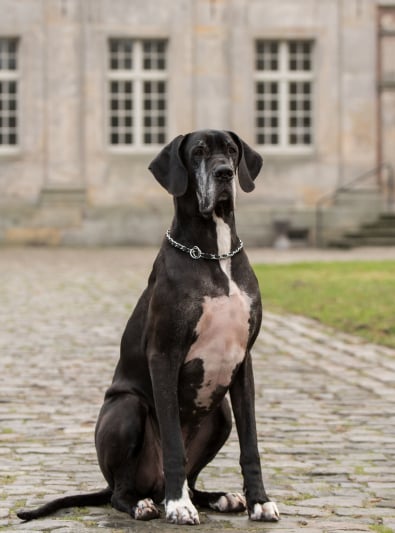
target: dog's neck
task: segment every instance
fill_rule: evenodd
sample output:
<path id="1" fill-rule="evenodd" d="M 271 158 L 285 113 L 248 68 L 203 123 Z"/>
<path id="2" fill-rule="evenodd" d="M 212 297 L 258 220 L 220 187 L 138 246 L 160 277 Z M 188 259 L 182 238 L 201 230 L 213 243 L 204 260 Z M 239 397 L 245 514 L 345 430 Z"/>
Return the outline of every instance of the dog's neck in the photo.
<path id="1" fill-rule="evenodd" d="M 212 216 L 205 218 L 196 211 L 192 214 L 183 210 L 181 206 L 176 201 L 175 205 L 176 209 L 171 228 L 171 236 L 176 240 L 182 244 L 189 247 L 197 246 L 204 252 L 219 255 L 227 254 L 237 247 L 240 242 L 236 232 L 235 220 L 233 211 L 229 213 L 213 212 Z"/>

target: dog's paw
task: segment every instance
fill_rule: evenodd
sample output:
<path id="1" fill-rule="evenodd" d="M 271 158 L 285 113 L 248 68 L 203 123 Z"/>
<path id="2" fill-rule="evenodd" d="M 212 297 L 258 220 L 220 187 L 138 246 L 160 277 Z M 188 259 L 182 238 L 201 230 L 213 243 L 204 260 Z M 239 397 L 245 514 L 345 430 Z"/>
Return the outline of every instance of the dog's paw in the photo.
<path id="1" fill-rule="evenodd" d="M 133 509 L 133 515 L 136 520 L 146 521 L 154 519 L 159 518 L 160 514 L 159 509 L 155 505 L 152 499 L 148 498 L 143 500 L 138 501 L 136 505 Z"/>
<path id="2" fill-rule="evenodd" d="M 246 502 L 245 498 L 242 494 L 238 493 L 226 493 L 220 497 L 217 501 L 210 504 L 211 508 L 217 511 L 225 513 L 233 513 L 242 512 L 246 510 Z"/>
<path id="3" fill-rule="evenodd" d="M 183 498 L 179 500 L 169 500 L 166 505 L 166 521 L 170 523 L 176 524 L 189 525 L 196 525 L 200 523 L 199 516 L 197 511 L 192 502 Z"/>
<path id="4" fill-rule="evenodd" d="M 275 522 L 279 520 L 280 516 L 276 503 L 270 501 L 263 504 L 257 502 L 250 513 L 250 519 L 256 521 L 268 521 Z"/>

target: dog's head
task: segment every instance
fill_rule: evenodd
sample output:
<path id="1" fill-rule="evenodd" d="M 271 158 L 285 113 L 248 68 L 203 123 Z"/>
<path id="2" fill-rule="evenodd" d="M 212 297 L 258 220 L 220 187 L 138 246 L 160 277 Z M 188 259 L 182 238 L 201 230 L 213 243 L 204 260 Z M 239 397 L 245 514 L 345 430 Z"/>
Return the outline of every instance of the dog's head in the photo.
<path id="1" fill-rule="evenodd" d="M 203 130 L 184 135 L 178 136 L 166 146 L 162 150 L 151 163 L 149 168 L 155 177 L 164 188 L 176 198 L 182 197 L 188 192 L 193 192 L 196 197 L 200 214 L 204 217 L 210 217 L 214 211 L 219 209 L 227 211 L 233 210 L 235 198 L 235 179 L 237 175 L 241 187 L 246 193 L 251 191 L 255 188 L 254 181 L 262 166 L 262 157 L 250 147 L 233 132 L 212 130 Z"/>

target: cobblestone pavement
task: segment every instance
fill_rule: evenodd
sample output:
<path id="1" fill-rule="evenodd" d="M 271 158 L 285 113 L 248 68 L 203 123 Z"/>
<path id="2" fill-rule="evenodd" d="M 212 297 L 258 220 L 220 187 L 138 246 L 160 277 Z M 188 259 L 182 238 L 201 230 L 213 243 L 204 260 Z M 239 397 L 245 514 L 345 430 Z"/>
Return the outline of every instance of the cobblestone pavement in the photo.
<path id="1" fill-rule="evenodd" d="M 118 346 L 125 323 L 146 279 L 155 252 L 151 250 L 127 249 L 85 250 L 0 249 L 0 531 L 117 532 L 179 531 L 180 526 L 166 525 L 163 520 L 140 524 L 108 507 L 73 509 L 48 518 L 23 524 L 14 516 L 17 509 L 47 501 L 61 495 L 103 488 L 105 484 L 97 465 L 93 441 L 95 420 L 118 357 Z M 201 512 L 202 523 L 195 531 L 267 531 L 281 533 L 297 532 L 388 531 L 395 528 L 395 351 L 370 344 L 319 326 L 313 321 L 297 317 L 279 316 L 266 312 L 262 331 L 254 352 L 258 428 L 264 474 L 269 495 L 278 502 L 282 519 L 277 525 L 248 522 L 246 515 L 227 516 Z M 238 461 L 238 444 L 234 434 L 212 464 L 202 473 L 201 487 L 236 491 L 241 489 Z M 271 258 L 253 251 L 253 260 Z"/>

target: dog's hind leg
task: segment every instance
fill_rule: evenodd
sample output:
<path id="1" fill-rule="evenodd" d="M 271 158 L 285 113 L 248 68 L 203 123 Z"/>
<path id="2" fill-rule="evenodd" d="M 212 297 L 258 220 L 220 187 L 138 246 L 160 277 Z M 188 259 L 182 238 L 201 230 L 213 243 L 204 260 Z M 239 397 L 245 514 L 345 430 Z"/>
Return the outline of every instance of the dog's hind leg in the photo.
<path id="1" fill-rule="evenodd" d="M 137 472 L 144 445 L 148 409 L 138 396 L 130 394 L 124 394 L 107 400 L 104 404 L 97 423 L 95 439 L 99 463 L 103 473 L 113 492 L 111 500 L 112 506 L 117 510 L 128 513 L 134 518 L 140 520 L 150 520 L 159 516 L 159 511 L 150 497 L 150 494 L 143 494 L 141 489 L 138 485 Z"/>
<path id="2" fill-rule="evenodd" d="M 231 430 L 232 424 L 231 413 L 228 402 L 225 398 L 220 405 L 214 412 L 210 413 L 201 425 L 198 433 L 191 444 L 187 449 L 189 469 L 188 478 L 189 488 L 192 494 L 192 500 L 194 504 L 201 507 L 210 508 L 222 512 L 241 512 L 246 510 L 246 504 L 244 496 L 238 493 L 216 492 L 209 492 L 197 490 L 195 486 L 198 475 L 207 464 L 213 460 L 228 438 Z"/>

